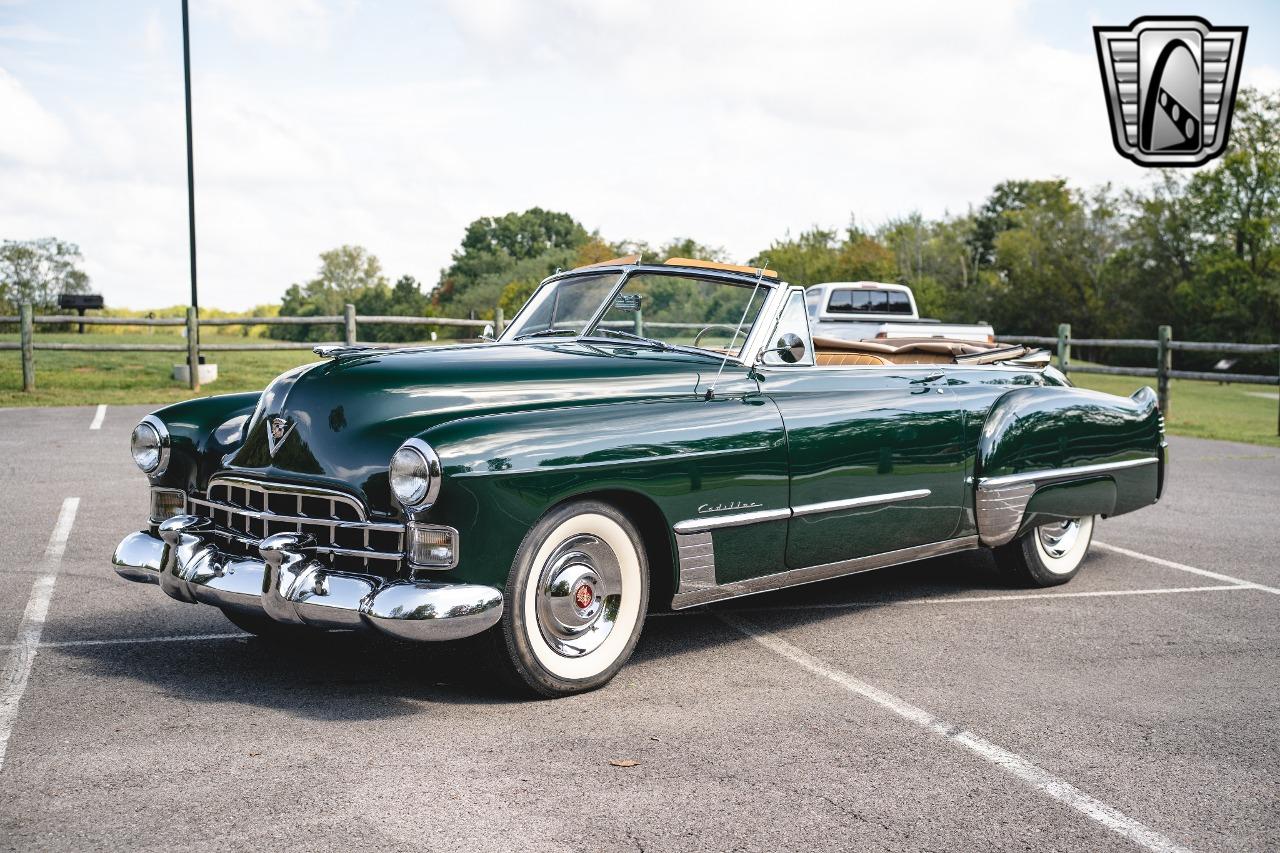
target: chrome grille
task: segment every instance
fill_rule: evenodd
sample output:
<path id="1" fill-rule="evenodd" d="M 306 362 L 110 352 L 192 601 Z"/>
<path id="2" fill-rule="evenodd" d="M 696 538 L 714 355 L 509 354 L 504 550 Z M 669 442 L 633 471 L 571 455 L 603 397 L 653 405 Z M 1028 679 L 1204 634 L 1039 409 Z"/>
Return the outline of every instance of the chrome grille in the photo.
<path id="1" fill-rule="evenodd" d="M 191 513 L 206 515 L 227 534 L 227 538 L 251 553 L 261 539 L 276 533 L 287 532 L 308 533 L 316 539 L 319 557 L 337 570 L 368 571 L 389 577 L 398 573 L 402 564 L 404 543 L 404 526 L 400 523 L 369 522 L 364 506 L 351 496 L 332 490 L 227 477 L 213 477 L 204 498 L 193 496 L 188 499 Z"/>

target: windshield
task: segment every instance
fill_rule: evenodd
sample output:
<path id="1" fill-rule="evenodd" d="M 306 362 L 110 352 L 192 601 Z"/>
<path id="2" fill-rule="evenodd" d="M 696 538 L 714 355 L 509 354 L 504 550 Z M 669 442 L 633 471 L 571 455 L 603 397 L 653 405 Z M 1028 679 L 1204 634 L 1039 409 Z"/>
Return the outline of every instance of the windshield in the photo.
<path id="1" fill-rule="evenodd" d="M 570 277 L 546 284 L 538 289 L 518 314 L 502 338 L 508 340 L 536 334 L 574 336 L 582 334 L 618 281 L 619 273 L 611 273 Z"/>
<path id="2" fill-rule="evenodd" d="M 769 291 L 765 286 L 686 276 L 647 272 L 632 274 L 604 312 L 599 322 L 587 328 L 592 317 L 599 311 L 617 281 L 617 274 L 576 276 L 549 283 L 538 290 L 503 337 L 504 341 L 533 337 L 580 336 L 652 345 L 693 347 L 739 357 Z"/>

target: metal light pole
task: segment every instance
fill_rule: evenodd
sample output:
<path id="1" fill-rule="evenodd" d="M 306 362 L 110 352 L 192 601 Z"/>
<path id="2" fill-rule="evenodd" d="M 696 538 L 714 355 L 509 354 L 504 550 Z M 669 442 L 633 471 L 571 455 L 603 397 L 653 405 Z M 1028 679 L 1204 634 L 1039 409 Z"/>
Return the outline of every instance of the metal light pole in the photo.
<path id="1" fill-rule="evenodd" d="M 182 24 L 185 97 L 187 173 L 189 212 L 189 228 L 191 307 L 197 321 L 188 323 L 188 356 L 191 390 L 199 389 L 199 344 L 197 271 L 193 149 L 189 25 L 188 0 L 182 0 Z"/>

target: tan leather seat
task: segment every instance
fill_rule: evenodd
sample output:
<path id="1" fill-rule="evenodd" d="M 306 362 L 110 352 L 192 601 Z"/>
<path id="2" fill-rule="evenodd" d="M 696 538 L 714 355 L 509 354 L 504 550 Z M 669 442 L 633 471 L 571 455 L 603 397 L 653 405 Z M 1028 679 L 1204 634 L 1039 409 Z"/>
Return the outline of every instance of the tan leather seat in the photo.
<path id="1" fill-rule="evenodd" d="M 936 338 L 869 340 L 854 341 L 835 338 L 814 337 L 815 355 L 816 364 L 827 366 L 843 366 L 905 364 L 953 364 L 957 356 L 981 353 L 997 346 L 992 344 Z"/>
<path id="2" fill-rule="evenodd" d="M 910 352 L 908 353 L 898 353 L 886 356 L 889 362 L 895 364 L 955 364 L 953 356 L 936 353 L 920 352 Z"/>
<path id="3" fill-rule="evenodd" d="M 889 362 L 881 356 L 862 353 L 819 351 L 815 355 L 816 365 L 824 366 L 884 365 Z"/>

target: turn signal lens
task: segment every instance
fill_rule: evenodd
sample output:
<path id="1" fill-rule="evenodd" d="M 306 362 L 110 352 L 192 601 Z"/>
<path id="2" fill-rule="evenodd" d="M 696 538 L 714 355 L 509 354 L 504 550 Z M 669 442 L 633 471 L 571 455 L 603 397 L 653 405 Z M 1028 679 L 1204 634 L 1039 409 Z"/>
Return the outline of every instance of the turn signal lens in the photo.
<path id="1" fill-rule="evenodd" d="M 186 511 L 186 495 L 184 491 L 177 489 L 170 489 L 152 488 L 151 493 L 150 520 L 154 523 L 159 523 L 177 515 L 183 515 Z"/>
<path id="2" fill-rule="evenodd" d="M 455 566 L 458 558 L 458 532 L 452 528 L 440 526 L 430 526 L 411 524 L 407 528 L 407 538 L 406 555 L 409 562 L 414 568 L 424 568 L 447 569 Z"/>

